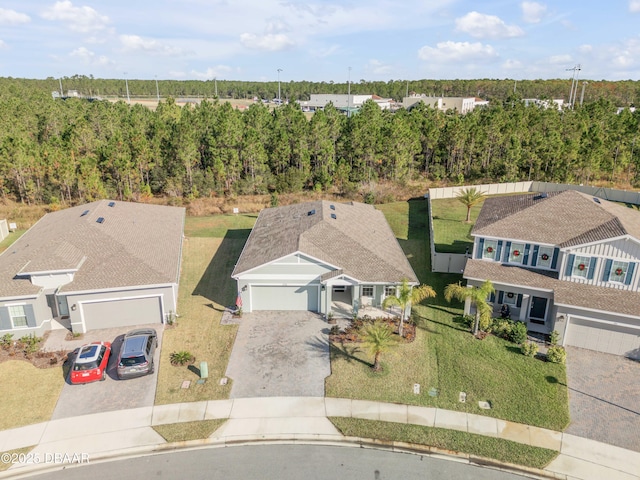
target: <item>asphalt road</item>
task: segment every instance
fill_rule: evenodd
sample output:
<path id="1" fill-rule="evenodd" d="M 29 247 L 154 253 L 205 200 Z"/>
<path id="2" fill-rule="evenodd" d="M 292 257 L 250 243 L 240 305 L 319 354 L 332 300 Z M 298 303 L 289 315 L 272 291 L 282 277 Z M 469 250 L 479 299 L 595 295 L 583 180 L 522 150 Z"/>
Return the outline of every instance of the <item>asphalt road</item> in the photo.
<path id="1" fill-rule="evenodd" d="M 220 448 L 208 448 L 153 455 L 118 461 L 99 463 L 52 472 L 36 477 L 51 480 L 85 480 L 89 478 L 116 478 L 120 480 L 156 478 L 160 479 L 223 480 L 301 480 L 339 479 L 358 480 L 419 480 L 507 480 L 525 478 L 521 476 L 453 461 L 416 455 L 361 448 L 306 445 L 254 445 Z"/>

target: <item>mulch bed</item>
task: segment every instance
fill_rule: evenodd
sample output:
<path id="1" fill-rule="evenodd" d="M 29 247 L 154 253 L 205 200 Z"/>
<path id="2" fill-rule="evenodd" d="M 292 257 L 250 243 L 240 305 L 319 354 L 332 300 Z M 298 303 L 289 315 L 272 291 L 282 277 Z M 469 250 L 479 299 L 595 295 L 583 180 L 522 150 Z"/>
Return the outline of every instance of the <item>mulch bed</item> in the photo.
<path id="1" fill-rule="evenodd" d="M 391 326 L 396 334 L 398 334 L 399 323 L 399 319 L 395 317 L 391 317 L 374 319 L 367 317 L 363 317 L 351 321 L 350 325 L 343 330 L 339 330 L 334 327 L 329 335 L 329 340 L 334 343 L 356 343 L 361 342 L 359 331 L 366 325 L 377 321 L 381 321 Z M 416 325 L 405 320 L 403 327 L 403 337 L 399 340 L 403 343 L 409 343 L 415 340 Z M 336 334 L 335 330 L 338 330 Z"/>
<path id="2" fill-rule="evenodd" d="M 63 364 L 67 359 L 68 352 L 64 351 L 47 352 L 40 350 L 42 343 L 44 343 L 44 338 L 38 342 L 37 347 L 29 347 L 29 345 L 19 339 L 16 340 L 4 341 L 0 344 L 0 363 L 12 360 L 18 360 L 30 362 L 37 368 L 49 368 L 58 366 Z"/>

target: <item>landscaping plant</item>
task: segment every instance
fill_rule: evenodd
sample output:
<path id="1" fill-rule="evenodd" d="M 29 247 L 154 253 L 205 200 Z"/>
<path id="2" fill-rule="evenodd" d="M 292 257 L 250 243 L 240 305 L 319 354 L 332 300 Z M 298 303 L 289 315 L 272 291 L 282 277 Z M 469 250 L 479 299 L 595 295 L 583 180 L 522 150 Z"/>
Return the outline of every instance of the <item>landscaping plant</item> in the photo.
<path id="1" fill-rule="evenodd" d="M 508 337 L 508 340 L 516 344 L 520 344 L 524 343 L 527 339 L 527 328 L 525 323 L 518 321 L 513 322 L 511 330 Z"/>
<path id="2" fill-rule="evenodd" d="M 484 330 L 488 328 L 491 322 L 492 307 L 488 304 L 487 299 L 495 290 L 491 282 L 488 280 L 478 287 L 463 286 L 460 282 L 447 285 L 444 292 L 445 299 L 450 303 L 453 298 L 462 302 L 469 298 L 471 302 L 476 308 L 475 320 L 472 333 L 476 335 L 481 327 Z"/>
<path id="3" fill-rule="evenodd" d="M 436 296 L 436 292 L 431 286 L 423 285 L 413 287 L 408 284 L 408 281 L 405 277 L 398 289 L 396 296 L 389 296 L 385 298 L 382 305 L 385 309 L 391 306 L 398 306 L 401 308 L 400 321 L 398 329 L 398 334 L 403 338 L 403 328 L 408 306 L 420 303 L 423 300 L 427 298 L 432 298 Z"/>
<path id="4" fill-rule="evenodd" d="M 366 325 L 363 329 L 361 334 L 362 344 L 364 348 L 374 355 L 374 363 L 372 368 L 376 373 L 382 370 L 381 364 L 380 362 L 382 354 L 397 345 L 397 341 L 393 336 L 393 331 L 389 324 L 381 321 L 375 321 L 374 323 Z"/>
<path id="5" fill-rule="evenodd" d="M 549 348 L 547 352 L 547 360 L 553 363 L 564 364 L 566 361 L 566 351 L 563 346 L 554 345 Z"/>
<path id="6" fill-rule="evenodd" d="M 188 364 L 194 364 L 195 358 L 190 352 L 186 351 L 179 351 L 177 352 L 172 352 L 170 355 L 170 363 L 174 366 L 182 366 Z"/>
<path id="7" fill-rule="evenodd" d="M 537 353 L 539 348 L 537 343 L 533 342 L 525 342 L 521 344 L 521 350 L 524 356 L 534 357 Z"/>

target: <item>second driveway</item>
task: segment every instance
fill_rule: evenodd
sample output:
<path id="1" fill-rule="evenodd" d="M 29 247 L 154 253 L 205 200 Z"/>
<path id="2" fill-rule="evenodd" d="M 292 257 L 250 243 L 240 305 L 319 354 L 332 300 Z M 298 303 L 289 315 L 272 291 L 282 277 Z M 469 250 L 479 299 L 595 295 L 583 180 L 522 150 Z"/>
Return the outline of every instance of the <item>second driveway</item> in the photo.
<path id="1" fill-rule="evenodd" d="M 274 311 L 246 313 L 240 320 L 240 324 L 227 369 L 226 375 L 233 380 L 230 398 L 281 396 L 324 396 L 324 380 L 330 373 L 330 364 L 328 334 L 328 324 L 318 315 L 310 312 Z"/>

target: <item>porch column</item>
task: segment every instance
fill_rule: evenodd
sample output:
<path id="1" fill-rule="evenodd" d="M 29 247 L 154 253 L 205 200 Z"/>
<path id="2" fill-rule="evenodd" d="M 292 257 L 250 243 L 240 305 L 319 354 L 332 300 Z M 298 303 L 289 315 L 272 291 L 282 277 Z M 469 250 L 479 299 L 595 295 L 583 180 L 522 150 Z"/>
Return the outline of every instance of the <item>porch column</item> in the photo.
<path id="1" fill-rule="evenodd" d="M 472 300 L 468 297 L 465 298 L 464 309 L 464 315 L 469 315 L 470 313 L 471 301 Z"/>
<path id="2" fill-rule="evenodd" d="M 522 322 L 526 322 L 528 315 L 528 311 L 530 307 L 530 298 L 531 298 L 529 294 L 523 294 L 519 316 L 518 320 Z"/>

